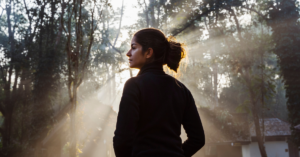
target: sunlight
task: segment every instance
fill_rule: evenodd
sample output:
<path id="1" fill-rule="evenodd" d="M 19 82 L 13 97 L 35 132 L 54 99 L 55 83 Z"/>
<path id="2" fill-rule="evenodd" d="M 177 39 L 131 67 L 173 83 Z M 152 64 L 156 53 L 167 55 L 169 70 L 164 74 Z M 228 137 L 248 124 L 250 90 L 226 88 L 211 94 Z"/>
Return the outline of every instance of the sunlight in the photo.
<path id="1" fill-rule="evenodd" d="M 140 9 L 135 6 L 137 6 L 137 2 L 134 0 L 124 0 L 124 13 L 122 22 L 122 26 L 123 28 L 127 26 L 129 26 L 137 22 L 138 18 L 138 14 L 137 13 L 139 10 Z M 121 35 L 120 35 L 118 40 L 116 46 L 119 46 L 120 45 L 122 41 L 130 39 L 131 37 L 128 36 L 128 30 L 124 29 L 121 29 Z M 115 12 L 119 10 L 116 9 L 120 9 L 122 7 L 122 3 L 121 0 L 110 0 L 110 2 L 112 5 Z M 119 24 L 119 22 L 118 22 L 114 24 L 114 27 L 118 28 Z"/>
<path id="2" fill-rule="evenodd" d="M 297 84 L 299 67 L 297 63 L 299 57 L 300 28 L 295 15 L 299 14 L 299 1 L 278 1 L 264 0 L 232 1 L 219 4 L 215 1 L 193 0 L 121 0 L 87 1 L 54 1 L 26 0 L 22 1 L 1 1 L 0 48 L 0 156 L 22 156 L 27 157 L 38 156 L 85 157 L 114 157 L 113 138 L 124 86 L 127 80 L 137 76 L 139 70 L 129 68 L 127 53 L 132 34 L 138 30 L 150 27 L 162 30 L 167 36 L 175 36 L 177 41 L 186 45 L 187 57 L 180 62 L 178 74 L 163 65 L 165 73 L 177 79 L 187 87 L 195 101 L 182 101 L 180 111 L 181 125 L 187 114 L 184 105 L 194 103 L 203 123 L 207 144 L 192 157 L 202 157 L 213 156 L 220 157 L 229 156 L 244 157 L 261 156 L 266 157 L 275 152 L 281 157 L 288 157 L 292 151 L 299 153 L 300 136 L 293 130 L 300 122 L 297 118 L 300 108 L 298 97 L 300 89 Z M 155 97 L 145 101 L 155 100 L 170 101 L 170 105 L 163 104 L 153 110 L 155 114 L 145 118 L 148 120 L 153 118 L 161 106 L 166 107 L 161 113 L 163 115 L 174 110 L 174 97 Z M 173 57 L 181 57 L 171 51 L 164 51 L 167 62 L 178 63 Z M 269 128 L 276 128 L 274 132 L 280 133 L 284 125 L 287 129 L 284 135 L 268 136 Z M 180 49 L 180 44 L 175 45 L 162 41 L 167 50 Z M 270 121 L 278 119 L 278 124 L 259 124 L 266 119 Z M 183 127 L 180 136 L 183 143 L 188 137 Z M 239 137 L 244 130 L 256 133 L 245 135 L 246 140 Z M 295 138 L 298 146 L 290 146 Z M 245 126 L 237 126 L 236 121 L 242 122 Z M 176 93 L 173 88 L 164 93 Z M 237 151 L 240 155 L 226 155 Z M 153 38 L 144 42 L 152 44 L 149 40 L 158 41 Z M 157 120 L 162 122 L 170 116 Z M 120 15 L 123 1 L 123 15 Z M 154 81 L 155 87 L 162 87 Z M 263 135 L 256 134 L 257 130 Z M 286 14 L 280 14 L 285 10 Z M 263 128 L 265 132 L 260 132 Z"/>
<path id="3" fill-rule="evenodd" d="M 125 82 L 130 78 L 130 72 L 129 70 L 125 70 L 121 72 L 117 75 L 116 76 L 116 80 L 117 84 L 118 84 L 116 88 L 117 88 L 117 97 L 113 104 L 112 105 L 113 110 L 117 113 L 118 113 L 119 109 L 119 104 L 123 90 Z M 131 69 L 132 71 L 133 78 L 135 76 L 136 76 L 139 71 L 140 70 L 135 69 Z M 121 69 L 128 67 L 128 65 L 126 64 L 122 64 Z"/>

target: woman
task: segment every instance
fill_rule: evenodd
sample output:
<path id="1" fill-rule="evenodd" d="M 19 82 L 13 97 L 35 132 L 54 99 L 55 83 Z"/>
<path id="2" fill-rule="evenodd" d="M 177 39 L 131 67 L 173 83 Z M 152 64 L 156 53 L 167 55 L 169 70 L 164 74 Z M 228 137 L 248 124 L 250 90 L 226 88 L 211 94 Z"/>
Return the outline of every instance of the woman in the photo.
<path id="1" fill-rule="evenodd" d="M 177 72 L 180 60 L 185 57 L 185 52 L 181 44 L 166 38 L 162 32 L 156 29 L 148 28 L 137 32 L 132 39 L 131 44 L 131 48 L 126 55 L 129 57 L 130 67 L 140 69 L 140 71 L 137 76 L 129 79 L 125 84 L 119 110 L 115 135 L 113 139 L 116 157 L 189 157 L 196 153 L 199 149 L 203 147 L 205 142 L 203 127 L 193 98 L 189 90 L 181 83 L 171 76 L 167 75 L 163 70 L 163 65 L 166 64 L 171 69 Z M 180 137 L 181 131 L 181 123 L 187 134 L 188 138 L 183 144 Z"/>

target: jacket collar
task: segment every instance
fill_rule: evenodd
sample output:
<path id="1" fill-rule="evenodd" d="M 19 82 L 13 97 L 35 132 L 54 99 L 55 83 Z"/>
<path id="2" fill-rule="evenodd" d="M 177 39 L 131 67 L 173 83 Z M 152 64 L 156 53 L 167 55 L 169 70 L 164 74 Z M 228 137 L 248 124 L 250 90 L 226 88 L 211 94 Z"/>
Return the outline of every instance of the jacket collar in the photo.
<path id="1" fill-rule="evenodd" d="M 138 76 L 145 73 L 149 72 L 157 74 L 165 74 L 165 72 L 163 70 L 163 65 L 159 63 L 155 62 L 151 63 L 149 63 L 145 65 L 142 67 L 137 75 Z"/>

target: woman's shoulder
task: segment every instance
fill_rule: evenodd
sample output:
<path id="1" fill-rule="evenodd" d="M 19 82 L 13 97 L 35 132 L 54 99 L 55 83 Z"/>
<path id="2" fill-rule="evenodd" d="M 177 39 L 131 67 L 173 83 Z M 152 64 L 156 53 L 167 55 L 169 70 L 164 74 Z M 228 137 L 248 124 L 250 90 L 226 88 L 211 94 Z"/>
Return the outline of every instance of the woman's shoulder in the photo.
<path id="1" fill-rule="evenodd" d="M 167 78 L 168 76 L 171 82 L 171 80 L 174 81 L 175 85 L 182 90 L 186 91 L 187 93 L 191 93 L 189 89 L 187 88 L 185 84 L 176 78 L 168 74 L 166 74 Z"/>
<path id="2" fill-rule="evenodd" d="M 146 74 L 140 75 L 133 77 L 132 77 L 126 81 L 125 86 L 137 86 L 141 85 L 146 82 L 150 80 L 152 81 L 157 79 L 153 79 L 153 77 L 164 77 L 162 78 L 169 80 L 167 81 L 174 84 L 174 85 L 182 90 L 187 91 L 189 93 L 190 93 L 189 89 L 185 86 L 185 84 L 176 78 L 168 74 L 160 75 L 153 75 L 150 73 Z M 159 81 L 161 79 L 158 79 L 158 82 L 155 83 L 163 83 Z"/>
<path id="3" fill-rule="evenodd" d="M 127 86 L 131 86 L 136 84 L 137 80 L 137 77 L 132 77 L 128 79 L 125 83 L 125 88 Z"/>

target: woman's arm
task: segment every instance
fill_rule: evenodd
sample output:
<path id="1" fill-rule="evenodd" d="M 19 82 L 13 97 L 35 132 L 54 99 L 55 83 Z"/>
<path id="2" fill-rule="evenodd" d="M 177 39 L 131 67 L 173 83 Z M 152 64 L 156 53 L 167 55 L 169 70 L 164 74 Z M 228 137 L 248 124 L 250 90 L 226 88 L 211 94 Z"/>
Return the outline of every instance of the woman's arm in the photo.
<path id="1" fill-rule="evenodd" d="M 125 84 L 120 104 L 115 133 L 115 135 L 113 139 L 113 144 L 116 157 L 129 157 L 131 156 L 134 137 L 136 131 L 138 119 L 139 119 L 139 91 L 137 86 L 135 83 L 133 78 L 128 80 Z"/>
<path id="2" fill-rule="evenodd" d="M 203 127 L 193 98 L 190 92 L 188 90 L 188 101 L 187 106 L 185 109 L 183 117 L 183 126 L 187 134 L 188 139 L 184 142 L 182 146 L 184 153 L 185 157 L 190 157 L 203 147 L 205 143 L 205 139 Z"/>

